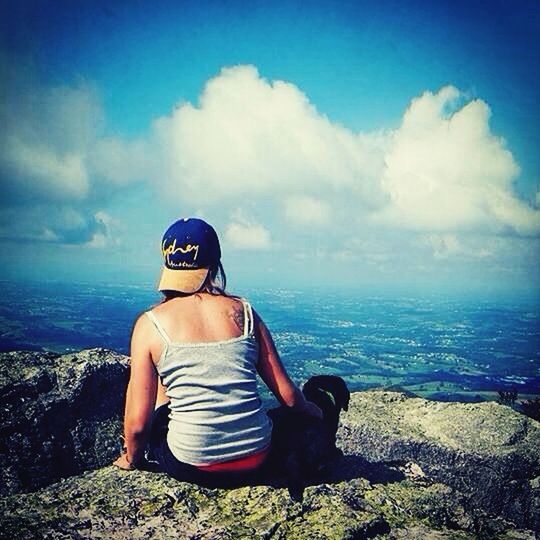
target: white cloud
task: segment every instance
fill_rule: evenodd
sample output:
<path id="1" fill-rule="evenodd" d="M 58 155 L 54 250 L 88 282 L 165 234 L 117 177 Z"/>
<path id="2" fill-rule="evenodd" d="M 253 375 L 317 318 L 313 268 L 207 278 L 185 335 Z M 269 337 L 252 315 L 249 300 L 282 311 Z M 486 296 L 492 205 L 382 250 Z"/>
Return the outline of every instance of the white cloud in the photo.
<path id="1" fill-rule="evenodd" d="M 463 249 L 459 241 L 455 235 L 448 234 L 442 235 L 433 234 L 428 236 L 427 242 L 431 247 L 433 251 L 433 256 L 438 259 L 444 259 L 463 251 Z"/>
<path id="2" fill-rule="evenodd" d="M 109 192 L 127 193 L 134 182 L 146 182 L 174 210 L 197 209 L 212 222 L 226 223 L 224 239 L 235 249 L 269 249 L 276 245 L 272 238 L 281 238 L 291 223 L 299 226 L 289 248 L 294 254 L 303 242 L 347 260 L 394 264 L 397 251 L 407 249 L 402 241 L 377 243 L 377 237 L 361 246 L 350 239 L 382 230 L 401 239 L 412 231 L 428 237 L 420 249 L 439 258 L 486 256 L 498 247 L 468 246 L 463 235 L 481 232 L 486 236 L 539 235 L 540 227 L 539 195 L 532 206 L 518 198 L 512 188 L 520 169 L 505 142 L 490 131 L 488 105 L 481 100 L 469 100 L 458 90 L 451 86 L 413 98 L 398 129 L 364 133 L 355 132 L 332 121 L 318 111 L 301 90 L 289 82 L 264 80 L 253 66 L 228 67 L 207 82 L 198 104 L 182 103 L 169 115 L 155 120 L 150 131 L 131 141 L 115 133 L 104 138 L 105 117 L 96 90 L 88 84 L 54 88 L 24 83 L 0 109 L 0 120 L 5 126 L 0 152 L 0 176 L 4 195 L 0 210 L 24 208 L 27 215 L 19 230 L 6 219 L 0 225 L 0 235 L 21 237 L 99 247 L 116 242 L 118 228 L 111 217 L 99 212 Z M 258 219 L 246 219 L 240 212 L 226 219 L 239 204 Z M 316 229 L 332 221 L 333 229 L 323 236 Z"/>
<path id="3" fill-rule="evenodd" d="M 104 234 L 100 233 L 95 233 L 92 237 L 85 245 L 85 246 L 98 249 L 105 248 L 108 244 L 108 240 L 106 236 Z"/>
<path id="4" fill-rule="evenodd" d="M 91 164 L 93 174 L 118 187 L 124 187 L 136 181 L 142 181 L 151 179 L 156 166 L 152 159 L 152 153 L 146 140 L 141 139 L 130 141 L 126 141 L 118 137 L 108 137 L 97 140 L 89 153 L 89 160 Z"/>
<path id="5" fill-rule="evenodd" d="M 230 246 L 237 249 L 256 250 L 265 250 L 271 247 L 271 239 L 270 232 L 263 226 L 255 222 L 244 217 L 241 212 L 238 211 L 233 214 L 232 220 L 226 228 L 225 239 Z"/>
<path id="6" fill-rule="evenodd" d="M 0 150 L 0 177 L 7 193 L 14 199 L 27 198 L 44 201 L 80 201 L 92 194 L 97 195 L 103 187 L 121 187 L 134 182 L 149 179 L 154 169 L 151 158 L 152 154 L 145 139 L 131 141 L 116 137 L 101 137 L 105 120 L 98 94 L 91 86 L 83 84 L 71 87 L 44 87 L 28 81 L 18 81 L 9 101 L 0 106 L 0 118 L 3 128 Z"/>
<path id="7" fill-rule="evenodd" d="M 107 223 L 103 219 L 104 213 L 98 212 L 94 215 L 82 209 L 77 209 L 68 204 L 40 203 L 23 207 L 12 207 L 0 208 L 0 237 L 4 239 L 29 240 L 43 242 L 82 245 L 88 244 L 97 235 L 104 235 L 110 244 L 114 236 L 111 231 L 117 227 L 117 222 L 113 220 Z"/>
<path id="8" fill-rule="evenodd" d="M 441 260 L 457 259 L 464 260 L 483 259 L 496 257 L 504 245 L 507 250 L 507 243 L 496 237 L 483 235 L 459 234 L 435 233 L 427 235 L 421 235 L 417 244 L 429 247 L 434 258 Z"/>
<path id="9" fill-rule="evenodd" d="M 51 200 L 59 200 L 82 199 L 88 194 L 89 185 L 88 174 L 81 155 L 74 153 L 59 155 L 54 148 L 47 147 L 44 143 L 27 144 L 14 136 L 12 136 L 3 142 L 0 158 L 5 177 L 15 184 L 11 186 L 23 194 L 30 194 L 34 197 L 38 196 Z"/>
<path id="10" fill-rule="evenodd" d="M 97 247 L 116 246 L 120 244 L 120 241 L 118 237 L 117 232 L 122 226 L 121 222 L 102 210 L 100 210 L 95 213 L 93 217 L 97 226 L 97 230 L 93 235 L 91 240 L 86 244 L 90 247 Z"/>
<path id="11" fill-rule="evenodd" d="M 460 92 L 452 87 L 445 87 L 437 93 L 426 92 L 412 102 L 405 114 L 400 128 L 393 134 L 381 178 L 382 185 L 390 197 L 390 204 L 378 213 L 377 222 L 418 230 L 446 231 L 477 230 L 500 232 L 510 229 L 520 234 L 538 234 L 540 230 L 540 212 L 518 199 L 512 191 L 513 182 L 519 173 L 519 167 L 502 139 L 493 135 L 489 128 L 490 109 L 482 100 L 473 100 L 459 107 Z"/>
<path id="12" fill-rule="evenodd" d="M 295 85 L 282 81 L 269 82 L 261 78 L 254 66 L 238 66 L 223 69 L 219 75 L 208 82 L 197 107 L 189 103 L 180 104 L 170 116 L 161 118 L 155 123 L 156 145 L 163 152 L 162 160 L 169 195 L 175 199 L 202 201 L 230 199 L 240 196 L 263 196 L 273 192 L 274 196 L 324 192 L 334 189 L 345 189 L 357 195 L 358 205 L 379 206 L 382 195 L 376 178 L 382 164 L 381 148 L 385 137 L 357 134 L 331 122 L 317 111 L 304 94 Z"/>
<path id="13" fill-rule="evenodd" d="M 293 197 L 286 200 L 284 204 L 285 208 L 285 215 L 291 222 L 303 225 L 322 225 L 328 223 L 330 216 L 330 207 L 324 202 L 311 197 Z"/>
<path id="14" fill-rule="evenodd" d="M 105 118 L 97 91 L 90 85 L 84 82 L 71 86 L 44 86 L 34 79 L 30 70 L 0 62 L 0 69 L 6 70 L 0 76 L 5 83 L 5 99 L 0 101 L 0 182 L 2 190 L 0 209 L 2 216 L 17 215 L 12 225 L 1 226 L 1 235 L 6 238 L 24 238 L 48 242 L 101 245 L 103 241 L 96 236 L 105 225 L 95 219 L 96 208 L 113 190 L 150 177 L 149 153 L 146 140 L 129 141 L 118 138 L 102 138 Z"/>
<path id="15" fill-rule="evenodd" d="M 356 133 L 331 121 L 317 111 L 300 89 L 288 82 L 263 80 L 253 66 L 237 66 L 223 69 L 219 75 L 208 81 L 197 106 L 187 103 L 180 104 L 170 116 L 158 119 L 154 124 L 156 148 L 160 148 L 163 171 L 155 177 L 164 179 L 166 197 L 177 204 L 188 200 L 200 205 L 218 202 L 225 207 L 240 196 L 284 206 L 284 216 L 290 221 L 307 224 L 323 223 L 329 216 L 327 208 L 340 208 L 339 217 L 346 223 L 369 221 L 377 226 L 435 232 L 482 231 L 498 234 L 509 232 L 524 235 L 540 234 L 540 212 L 518 198 L 513 191 L 513 183 L 519 173 L 519 167 L 502 139 L 491 133 L 489 125 L 490 109 L 481 99 L 469 101 L 454 87 L 448 86 L 435 93 L 427 92 L 412 101 L 398 130 L 372 133 Z"/>
<path id="16" fill-rule="evenodd" d="M 100 132 L 103 116 L 95 91 L 88 86 L 46 88 L 33 84 L 34 80 L 16 80 L 9 95 L 11 99 L 0 102 L 0 121 L 3 126 L 0 143 L 0 178 L 8 199 L 27 199 L 47 201 L 66 201 L 83 199 L 89 194 L 90 178 L 86 156 L 88 149 Z"/>
<path id="17" fill-rule="evenodd" d="M 45 228 L 40 238 L 39 239 L 44 241 L 53 242 L 57 242 L 59 239 L 57 235 L 54 232 L 47 228 Z"/>

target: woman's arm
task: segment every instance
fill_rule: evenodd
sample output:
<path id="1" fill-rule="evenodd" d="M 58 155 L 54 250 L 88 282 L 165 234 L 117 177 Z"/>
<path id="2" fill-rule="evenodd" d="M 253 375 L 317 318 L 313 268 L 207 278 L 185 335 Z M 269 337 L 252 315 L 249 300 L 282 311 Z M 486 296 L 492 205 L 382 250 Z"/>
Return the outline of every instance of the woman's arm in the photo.
<path id="1" fill-rule="evenodd" d="M 286 370 L 281 361 L 270 333 L 263 321 L 255 311 L 254 318 L 256 333 L 259 344 L 259 358 L 257 368 L 259 374 L 265 383 L 280 402 L 280 403 L 300 412 L 304 412 L 318 418 L 322 418 L 322 412 L 319 407 L 306 399 L 300 390 L 290 378 Z"/>
<path id="2" fill-rule="evenodd" d="M 150 427 L 156 399 L 158 376 L 151 355 L 150 348 L 152 327 L 150 322 L 145 316 L 141 316 L 136 322 L 131 336 L 131 370 L 126 399 L 124 422 L 125 452 L 113 463 L 123 469 L 132 469 L 144 458 L 144 451 Z"/>

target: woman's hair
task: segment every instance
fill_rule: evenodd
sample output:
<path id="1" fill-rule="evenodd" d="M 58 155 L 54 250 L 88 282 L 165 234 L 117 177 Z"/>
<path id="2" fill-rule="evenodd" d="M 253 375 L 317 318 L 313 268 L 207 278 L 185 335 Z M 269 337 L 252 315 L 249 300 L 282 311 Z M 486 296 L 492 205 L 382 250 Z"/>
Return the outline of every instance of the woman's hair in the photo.
<path id="1" fill-rule="evenodd" d="M 162 302 L 165 302 L 173 298 L 180 296 L 187 296 L 190 294 L 196 294 L 202 292 L 206 292 L 213 295 L 220 295 L 229 296 L 226 292 L 226 274 L 220 261 L 218 263 L 209 267 L 209 271 L 203 284 L 199 290 L 194 293 L 184 293 L 177 291 L 161 291 L 164 296 Z"/>
<path id="2" fill-rule="evenodd" d="M 210 267 L 206 279 L 201 288 L 198 292 L 207 292 L 214 295 L 226 295 L 225 288 L 226 290 L 226 275 L 223 267 L 220 261 L 217 264 Z"/>

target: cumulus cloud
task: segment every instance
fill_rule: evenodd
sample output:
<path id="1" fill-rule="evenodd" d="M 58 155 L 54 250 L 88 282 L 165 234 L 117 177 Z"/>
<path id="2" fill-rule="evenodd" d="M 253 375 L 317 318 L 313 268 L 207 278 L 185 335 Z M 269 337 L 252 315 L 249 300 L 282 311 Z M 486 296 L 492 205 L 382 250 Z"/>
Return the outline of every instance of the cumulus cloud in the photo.
<path id="1" fill-rule="evenodd" d="M 293 197 L 285 201 L 285 215 L 291 222 L 303 225 L 322 225 L 328 223 L 330 216 L 330 207 L 324 202 L 311 197 Z"/>
<path id="2" fill-rule="evenodd" d="M 0 101 L 0 183 L 1 187 L 0 208 L 5 225 L 0 233 L 5 238 L 24 238 L 36 241 L 83 244 L 98 246 L 108 245 L 111 239 L 110 232 L 104 233 L 105 224 L 98 218 L 100 206 L 108 194 L 131 183 L 148 179 L 151 169 L 145 140 L 130 141 L 119 138 L 103 137 L 105 118 L 98 91 L 90 84 L 83 81 L 70 86 L 44 86 L 34 78 L 31 69 L 13 65 L 0 58 L 0 74 L 5 84 L 4 99 Z M 6 215 L 14 216 L 12 225 L 6 223 Z"/>
<path id="3" fill-rule="evenodd" d="M 407 248 L 412 255 L 433 271 L 436 268 L 449 272 L 458 265 L 464 265 L 468 268 L 476 268 L 487 275 L 494 272 L 499 272 L 504 268 L 511 272 L 512 266 L 523 269 L 528 267 L 531 279 L 537 271 L 540 252 L 540 239 L 527 237 L 495 235 L 490 234 L 465 232 L 467 233 L 438 233 L 422 234 L 408 237 Z M 430 265 L 430 258 L 434 262 L 436 266 Z"/>
<path id="4" fill-rule="evenodd" d="M 104 246 L 115 242 L 112 233 L 116 223 L 104 221 L 102 212 L 93 213 L 83 209 L 77 209 L 67 204 L 49 204 L 39 203 L 22 208 L 14 207 L 0 208 L 0 238 L 5 239 L 79 245 L 92 245 L 96 247 L 99 238 L 99 245 Z"/>
<path id="5" fill-rule="evenodd" d="M 226 228 L 225 237 L 227 243 L 233 248 L 240 249 L 267 250 L 271 245 L 271 239 L 270 232 L 264 226 L 246 218 L 242 213 L 237 211 L 233 216 L 231 221 Z"/>
<path id="6" fill-rule="evenodd" d="M 25 81 L 20 82 L 0 107 L 0 121 L 3 127 L 0 143 L 0 176 L 5 197 L 9 200 L 24 198 L 58 201 L 80 200 L 86 197 L 89 191 L 89 174 L 85 155 L 89 146 L 98 134 L 102 119 L 101 109 L 94 91 L 89 86 L 81 85 L 76 87 L 40 88 Z"/>
<path id="7" fill-rule="evenodd" d="M 357 133 L 331 121 L 317 110 L 297 86 L 283 81 L 266 81 L 253 66 L 237 66 L 224 69 L 206 84 L 198 104 L 182 103 L 169 116 L 158 119 L 154 124 L 156 146 L 161 152 L 165 183 L 164 190 L 171 201 L 193 200 L 198 204 L 236 204 L 232 200 L 243 197 L 283 206 L 285 218 L 298 224 L 321 224 L 329 218 L 329 207 L 340 208 L 339 217 L 347 223 L 370 223 L 374 226 L 433 232 L 482 231 L 500 234 L 537 235 L 540 231 L 540 212 L 516 196 L 512 188 L 520 169 L 503 139 L 493 134 L 489 127 L 490 108 L 481 99 L 469 100 L 456 88 L 448 86 L 435 93 L 427 92 L 412 100 L 398 129 L 371 133 Z"/>
<path id="8" fill-rule="evenodd" d="M 451 234 L 443 235 L 436 235 L 435 234 L 428 236 L 427 241 L 433 250 L 433 254 L 435 258 L 446 258 L 463 250 L 462 247 L 456 236 Z"/>
<path id="9" fill-rule="evenodd" d="M 161 149 L 168 191 L 172 197 L 201 201 L 231 199 L 241 196 L 262 196 L 268 193 L 298 195 L 307 191 L 313 194 L 345 189 L 356 194 L 359 206 L 377 207 L 381 203 L 383 195 L 379 186 L 377 174 L 382 163 L 381 147 L 384 143 L 384 137 L 360 135 L 332 122 L 318 111 L 295 85 L 282 81 L 269 82 L 261 77 L 253 66 L 238 66 L 223 69 L 220 74 L 208 82 L 197 106 L 187 103 L 180 104 L 170 116 L 161 118 L 155 122 L 156 146 Z"/>
<path id="10" fill-rule="evenodd" d="M 96 229 L 91 238 L 86 244 L 88 247 L 99 248 L 110 246 L 115 246 L 121 244 L 114 231 L 121 226 L 120 222 L 111 216 L 107 212 L 100 210 L 93 215 L 94 220 L 97 225 Z"/>
<path id="11" fill-rule="evenodd" d="M 521 170 L 503 139 L 490 132 L 490 107 L 480 99 L 470 100 L 453 86 L 422 94 L 411 101 L 398 129 L 359 133 L 329 120 L 294 83 L 265 80 L 252 65 L 226 68 L 208 81 L 197 103 L 181 103 L 168 115 L 155 119 L 150 130 L 132 141 L 117 134 L 105 136 L 106 120 L 97 90 L 87 83 L 51 88 L 23 79 L 11 81 L 7 100 L 0 107 L 0 120 L 4 126 L 0 148 L 0 179 L 2 183 L 0 233 L 50 242 L 77 243 L 95 247 L 110 245 L 118 228 L 111 217 L 99 212 L 110 192 L 127 192 L 135 182 L 145 182 L 174 209 L 198 209 L 212 221 L 225 223 L 225 240 L 235 249 L 270 249 L 292 223 L 303 241 L 309 242 L 311 231 L 332 222 L 336 234 L 316 238 L 319 249 L 340 250 L 344 260 L 359 252 L 364 259 L 382 261 L 390 256 L 375 244 L 361 249 L 341 232 L 354 236 L 370 230 L 413 231 L 430 239 L 425 244 L 438 259 L 468 252 L 460 235 L 474 233 L 529 236 L 540 234 L 539 195 L 533 207 L 517 197 L 512 187 Z M 25 225 L 17 232 L 4 216 L 15 213 Z M 258 217 L 247 219 L 242 212 L 230 212 L 239 207 Z"/>
<path id="12" fill-rule="evenodd" d="M 32 80 L 16 78 L 6 100 L 0 104 L 0 121 L 3 125 L 0 150 L 0 175 L 4 192 L 10 200 L 27 199 L 46 201 L 80 201 L 91 195 L 99 195 L 99 190 L 105 184 L 121 187 L 134 182 L 148 179 L 152 170 L 149 150 L 145 139 L 129 140 L 118 137 L 103 137 L 105 117 L 96 88 L 82 82 L 73 86 L 47 87 L 37 84 Z"/>
<path id="13" fill-rule="evenodd" d="M 525 235 L 540 233 L 540 212 L 517 198 L 511 189 L 520 169 L 502 139 L 492 134 L 489 127 L 490 110 L 486 103 L 478 99 L 462 104 L 463 97 L 456 88 L 448 86 L 435 93 L 427 92 L 413 101 L 404 116 L 401 126 L 392 135 L 381 177 L 382 188 L 389 194 L 390 203 L 377 214 L 378 222 L 385 222 L 394 226 L 420 230 L 444 231 L 475 230 L 502 232 L 509 230 Z"/>
<path id="14" fill-rule="evenodd" d="M 59 155 L 55 149 L 38 142 L 33 144 L 12 135 L 3 142 L 0 152 L 0 160 L 2 164 L 3 175 L 6 179 L 5 186 L 9 192 L 24 196 L 43 199 L 56 200 L 83 199 L 88 193 L 89 188 L 88 173 L 80 155 L 73 153 Z"/>

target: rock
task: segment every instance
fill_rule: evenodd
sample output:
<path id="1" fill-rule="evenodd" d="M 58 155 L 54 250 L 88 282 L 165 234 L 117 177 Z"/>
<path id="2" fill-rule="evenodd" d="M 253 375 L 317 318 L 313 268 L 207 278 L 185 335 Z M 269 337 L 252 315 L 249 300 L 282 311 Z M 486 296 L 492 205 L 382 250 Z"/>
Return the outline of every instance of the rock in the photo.
<path id="1" fill-rule="evenodd" d="M 162 474 L 141 471 L 125 472 L 110 466 L 61 481 L 37 492 L 9 496 L 0 500 L 0 539 L 25 538 L 70 539 L 132 539 L 155 538 L 203 539 L 294 539 L 303 540 L 387 538 L 442 539 L 535 539 L 532 531 L 518 530 L 503 520 L 478 515 L 471 517 L 463 506 L 458 494 L 444 484 L 417 485 L 409 480 L 374 485 L 363 478 L 306 487 L 303 502 L 291 500 L 286 489 L 259 485 L 227 490 L 202 488 L 188 483 L 176 481 Z"/>
<path id="2" fill-rule="evenodd" d="M 77 477 L 71 478 L 35 493 L 9 497 L 0 501 L 1 538 L 95 538 L 136 539 L 140 538 L 255 539 L 271 538 L 280 539 L 372 538 L 390 533 L 391 525 L 400 531 L 419 524 L 414 515 L 404 510 L 403 494 L 407 492 L 407 500 L 413 510 L 417 501 L 424 501 L 419 517 L 426 518 L 428 503 L 432 512 L 451 514 L 455 504 L 447 504 L 438 493 L 444 486 L 416 488 L 412 486 L 386 491 L 384 486 L 374 486 L 362 479 L 330 485 L 308 486 L 302 503 L 293 501 L 285 489 L 276 489 L 265 486 L 253 486 L 230 490 L 208 489 L 176 481 L 157 473 L 119 471 L 112 466 Z M 423 526 L 425 532 L 437 532 L 426 522 Z M 441 536 L 450 530 L 438 523 Z M 461 538 L 473 538 L 466 534 Z"/>
<path id="3" fill-rule="evenodd" d="M 506 518 L 520 526 L 540 530 L 540 491 L 537 479 L 540 475 L 540 423 L 494 402 L 465 403 L 433 402 L 396 392 L 373 391 L 356 393 L 352 396 L 349 414 L 343 416 L 337 443 L 346 454 L 359 456 L 371 463 L 412 462 L 431 480 L 450 486 L 466 497 L 466 504 Z"/>
<path id="4" fill-rule="evenodd" d="M 105 349 L 92 349 L 73 354 L 57 355 L 50 353 L 30 352 L 0 353 L 0 468 L 3 480 L 0 484 L 0 495 L 37 489 L 65 477 L 108 464 L 120 449 L 121 419 L 128 374 L 128 358 Z"/>
<path id="5" fill-rule="evenodd" d="M 316 478 L 309 479 L 302 503 L 293 501 L 285 488 L 267 478 L 259 485 L 227 490 L 203 488 L 146 471 L 123 472 L 109 465 L 119 450 L 120 423 L 128 372 L 127 358 L 110 351 L 96 349 L 62 356 L 45 353 L 8 353 L 0 356 L 0 405 L 2 409 L 0 459 L 5 496 L 0 501 L 0 538 L 40 538 L 63 539 L 101 538 L 280 539 L 459 539 L 488 538 L 532 540 L 539 529 L 540 455 L 540 424 L 496 403 L 465 404 L 432 402 L 395 392 L 371 391 L 352 394 L 349 411 L 343 414 L 337 442 L 345 454 Z"/>

